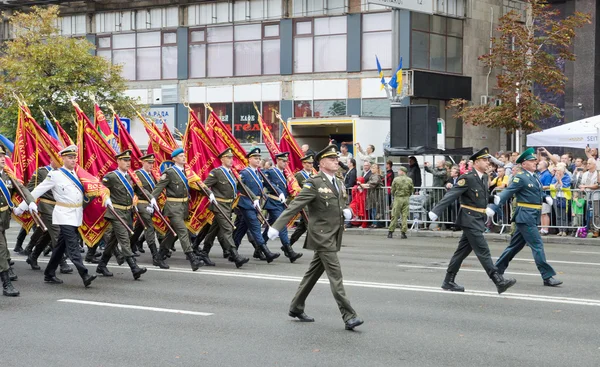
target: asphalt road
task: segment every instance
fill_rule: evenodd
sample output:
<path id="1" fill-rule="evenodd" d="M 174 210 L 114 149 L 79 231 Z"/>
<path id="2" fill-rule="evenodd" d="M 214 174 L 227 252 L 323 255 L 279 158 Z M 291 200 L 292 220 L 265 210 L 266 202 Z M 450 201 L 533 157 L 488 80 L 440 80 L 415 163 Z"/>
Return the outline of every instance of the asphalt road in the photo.
<path id="1" fill-rule="evenodd" d="M 474 256 L 467 259 L 456 280 L 468 290 L 461 295 L 439 289 L 448 261 L 456 246 L 456 239 L 416 238 L 390 240 L 380 236 L 364 236 L 347 233 L 340 256 L 348 297 L 366 323 L 352 332 L 346 331 L 325 277 L 314 289 L 307 301 L 306 312 L 317 320 L 313 323 L 299 323 L 287 317 L 288 306 L 312 255 L 309 251 L 293 265 L 281 258 L 270 264 L 253 260 L 240 269 L 223 259 L 217 247 L 211 254 L 218 266 L 192 272 L 181 251 L 177 251 L 169 262 L 171 270 L 161 270 L 151 265 L 149 251 L 137 260 L 150 268 L 140 281 L 134 281 L 127 267 L 110 264 L 115 277 L 96 279 L 91 288 L 85 289 L 78 275 L 58 275 L 66 282 L 62 285 L 44 284 L 42 271 L 31 271 L 21 255 L 14 255 L 15 269 L 20 279 L 13 284 L 22 292 L 18 298 L 0 297 L 0 341 L 2 366 L 382 366 L 598 366 L 600 362 L 600 340 L 598 331 L 600 256 L 600 247 L 551 244 L 546 245 L 547 256 L 565 284 L 557 288 L 544 287 L 527 248 L 512 263 L 505 275 L 517 278 L 517 285 L 500 297 Z M 492 242 L 492 254 L 497 257 L 507 243 Z M 7 232 L 10 249 L 14 247 L 17 228 Z M 251 256 L 250 245 L 243 243 L 240 253 Z M 122 308 L 123 305 L 148 308 Z"/>

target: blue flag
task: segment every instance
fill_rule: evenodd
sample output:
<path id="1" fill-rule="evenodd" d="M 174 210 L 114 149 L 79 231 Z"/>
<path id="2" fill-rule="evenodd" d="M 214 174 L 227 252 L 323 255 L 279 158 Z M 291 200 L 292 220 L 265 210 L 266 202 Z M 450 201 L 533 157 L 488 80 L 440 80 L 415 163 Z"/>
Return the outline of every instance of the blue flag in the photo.
<path id="1" fill-rule="evenodd" d="M 376 57 L 376 63 L 378 72 L 381 79 L 381 85 L 380 90 L 384 89 L 384 88 L 386 84 L 381 66 L 377 56 Z"/>
<path id="2" fill-rule="evenodd" d="M 44 119 L 48 133 L 50 136 L 58 141 L 60 141 L 57 133 L 54 127 L 48 118 L 44 117 Z"/>
<path id="3" fill-rule="evenodd" d="M 14 143 L 4 136 L 5 135 L 0 134 L 0 141 L 12 154 L 14 151 Z"/>

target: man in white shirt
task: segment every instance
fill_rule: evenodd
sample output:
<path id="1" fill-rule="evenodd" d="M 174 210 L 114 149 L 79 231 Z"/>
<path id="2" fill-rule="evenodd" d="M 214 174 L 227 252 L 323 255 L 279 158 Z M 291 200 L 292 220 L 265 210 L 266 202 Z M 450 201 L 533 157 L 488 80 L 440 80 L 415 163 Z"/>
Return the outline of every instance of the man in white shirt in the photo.
<path id="1" fill-rule="evenodd" d="M 35 188 L 31 194 L 36 199 L 51 189 L 56 202 L 52 218 L 52 223 L 59 226 L 60 230 L 56 246 L 53 250 L 51 258 L 44 272 L 44 280 L 49 283 L 60 284 L 64 282 L 55 276 L 55 272 L 62 259 L 65 252 L 77 269 L 83 281 L 85 287 L 89 286 L 97 276 L 89 274 L 87 269 L 83 263 L 79 247 L 79 238 L 78 227 L 82 225 L 83 217 L 84 188 L 75 170 L 77 163 L 77 146 L 72 145 L 59 152 L 62 157 L 64 166 L 60 169 L 49 172 L 47 178 Z"/>

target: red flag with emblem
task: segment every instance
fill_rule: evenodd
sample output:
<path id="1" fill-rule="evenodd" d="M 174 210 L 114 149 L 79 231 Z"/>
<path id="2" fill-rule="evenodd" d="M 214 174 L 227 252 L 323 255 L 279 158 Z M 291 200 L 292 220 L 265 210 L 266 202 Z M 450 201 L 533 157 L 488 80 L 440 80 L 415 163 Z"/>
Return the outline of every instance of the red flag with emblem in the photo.
<path id="1" fill-rule="evenodd" d="M 248 161 L 246 157 L 246 152 L 239 142 L 235 138 L 227 127 L 223 123 L 217 115 L 210 108 L 210 114 L 206 123 L 206 130 L 212 139 L 212 141 L 219 154 L 227 148 L 231 148 L 234 154 L 233 163 L 234 168 L 239 171 L 244 169 L 248 166 Z"/>
<path id="2" fill-rule="evenodd" d="M 289 152 L 289 161 L 288 165 L 292 172 L 297 172 L 303 169 L 302 161 L 301 160 L 302 156 L 302 152 L 294 138 L 289 130 L 283 123 L 284 128 L 284 132 L 282 133 L 279 145 L 280 150 L 284 152 Z"/>

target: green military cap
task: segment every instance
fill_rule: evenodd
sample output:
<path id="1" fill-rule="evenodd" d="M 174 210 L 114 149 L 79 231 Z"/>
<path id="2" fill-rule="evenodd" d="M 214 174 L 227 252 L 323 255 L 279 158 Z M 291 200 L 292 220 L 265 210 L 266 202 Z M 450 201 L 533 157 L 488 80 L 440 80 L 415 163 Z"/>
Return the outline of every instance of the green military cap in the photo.
<path id="1" fill-rule="evenodd" d="M 404 171 L 402 172 L 407 173 L 408 171 L 408 169 L 406 167 L 402 166 L 400 166 L 399 170 Z"/>
<path id="2" fill-rule="evenodd" d="M 155 158 L 154 154 L 149 154 L 142 156 L 140 159 L 140 161 L 144 162 L 153 163 L 155 162 Z"/>
<path id="3" fill-rule="evenodd" d="M 256 147 L 254 147 L 246 154 L 246 158 L 255 157 L 261 157 L 261 152 L 260 148 Z"/>
<path id="4" fill-rule="evenodd" d="M 5 150 L 4 146 L 0 145 L 0 155 L 6 155 L 6 148 Z"/>
<path id="5" fill-rule="evenodd" d="M 70 145 L 59 152 L 60 155 L 63 156 L 76 156 L 78 151 L 78 147 L 75 145 Z"/>
<path id="6" fill-rule="evenodd" d="M 289 152 L 282 152 L 279 154 L 275 155 L 276 159 L 278 160 L 282 160 L 286 162 L 289 160 Z"/>
<path id="7" fill-rule="evenodd" d="M 532 160 L 537 160 L 537 158 L 535 154 L 535 150 L 532 148 L 528 148 L 516 159 L 516 163 L 520 164 L 521 163 L 525 161 Z"/>
<path id="8" fill-rule="evenodd" d="M 131 150 L 126 150 L 116 155 L 115 157 L 118 161 L 118 159 L 129 160 L 131 159 Z"/>
<path id="9" fill-rule="evenodd" d="M 318 162 L 319 161 L 323 158 L 332 157 L 338 157 L 338 148 L 335 144 L 330 144 L 325 148 L 317 153 L 315 158 Z"/>
<path id="10" fill-rule="evenodd" d="M 229 157 L 233 157 L 233 152 L 232 148 L 227 148 L 217 156 L 219 157 L 217 158 Z"/>
<path id="11" fill-rule="evenodd" d="M 491 157 L 491 155 L 489 153 L 489 149 L 486 147 L 483 148 L 474 154 L 470 157 L 470 160 L 475 161 L 478 159 L 486 159 Z"/>
<path id="12" fill-rule="evenodd" d="M 304 164 L 304 162 L 310 163 L 312 163 L 314 162 L 314 158 L 313 154 L 309 154 L 301 158 L 301 160 Z"/>

